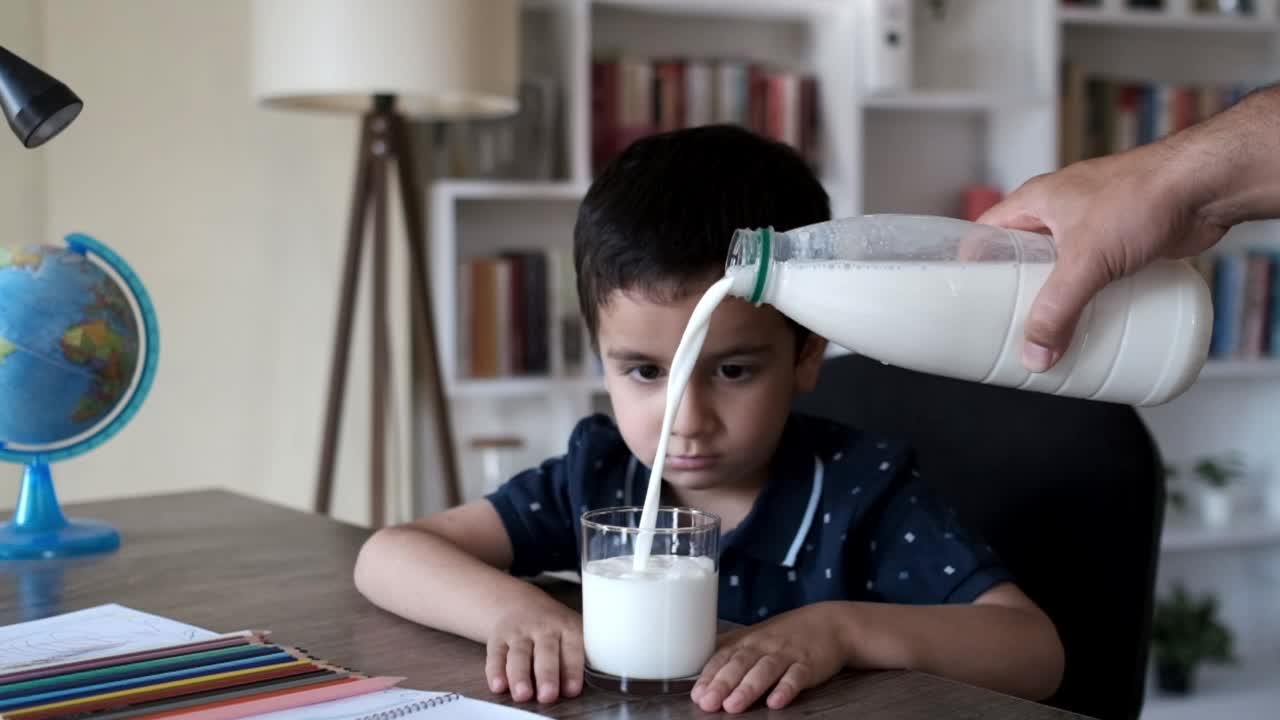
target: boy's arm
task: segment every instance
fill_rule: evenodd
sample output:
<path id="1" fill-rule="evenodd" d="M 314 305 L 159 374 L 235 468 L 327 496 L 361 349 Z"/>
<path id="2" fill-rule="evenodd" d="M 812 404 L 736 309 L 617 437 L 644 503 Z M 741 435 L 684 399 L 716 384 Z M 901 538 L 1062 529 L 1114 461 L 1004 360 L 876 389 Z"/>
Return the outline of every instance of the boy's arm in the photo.
<path id="1" fill-rule="evenodd" d="M 918 606 L 877 603 L 843 603 L 833 617 L 839 618 L 849 666 L 874 669 L 903 668 L 926 672 L 1034 700 L 1043 700 L 1057 690 L 1063 673 L 1064 651 L 1055 627 L 1046 614 L 1013 583 L 1002 583 L 979 596 L 972 604 Z"/>
<path id="2" fill-rule="evenodd" d="M 487 640 L 498 609 L 508 607 L 511 600 L 530 598 L 541 591 L 505 573 L 512 561 L 512 547 L 496 511 L 488 501 L 477 501 L 401 526 L 389 527 L 376 532 L 362 547 L 354 569 L 356 587 L 373 603 L 404 618 L 480 642 Z"/>
<path id="3" fill-rule="evenodd" d="M 506 573 L 513 560 L 513 549 L 501 519 L 491 503 L 482 499 L 403 526 L 386 528 L 375 533 L 361 549 L 354 571 L 356 587 L 375 605 L 424 625 L 487 644 L 486 674 L 493 692 L 511 691 L 514 700 L 552 702 L 561 693 L 570 697 L 580 692 L 583 660 L 580 616 L 538 588 Z"/>
<path id="4" fill-rule="evenodd" d="M 1057 689 L 1063 670 L 1063 651 L 1056 630 L 1048 617 L 1013 584 L 1003 583 L 982 594 L 972 605 L 908 605 L 845 601 L 826 602 L 803 607 L 725 637 L 692 693 L 693 700 L 705 711 L 743 712 L 767 691 L 768 707 L 783 708 L 802 690 L 824 682 L 843 668 L 917 670 L 1032 699 L 1045 699 Z"/>

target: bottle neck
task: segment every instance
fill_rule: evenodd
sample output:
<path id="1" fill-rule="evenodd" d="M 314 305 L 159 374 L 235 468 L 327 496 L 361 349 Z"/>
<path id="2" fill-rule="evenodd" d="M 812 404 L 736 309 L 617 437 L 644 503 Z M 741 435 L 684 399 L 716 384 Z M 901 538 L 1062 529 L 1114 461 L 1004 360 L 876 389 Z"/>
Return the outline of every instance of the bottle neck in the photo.
<path id="1" fill-rule="evenodd" d="M 764 303 L 773 261 L 775 236 L 772 226 L 758 229 L 744 229 L 736 231 L 731 243 L 728 258 L 726 262 L 726 275 L 734 279 L 729 293 L 757 305 Z"/>

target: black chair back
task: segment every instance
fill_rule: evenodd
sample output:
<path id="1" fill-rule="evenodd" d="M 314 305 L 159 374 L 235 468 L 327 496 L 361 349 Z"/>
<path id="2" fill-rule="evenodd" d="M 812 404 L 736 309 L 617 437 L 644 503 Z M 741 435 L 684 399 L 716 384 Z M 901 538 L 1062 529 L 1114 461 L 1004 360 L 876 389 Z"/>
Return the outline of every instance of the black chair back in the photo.
<path id="1" fill-rule="evenodd" d="M 958 381 L 888 366 L 866 357 L 851 355 L 828 360 L 817 390 L 797 399 L 796 410 L 902 438 L 916 447 L 922 473 L 970 527 L 984 535 L 1015 576 L 1021 588 L 1044 609 L 1057 626 L 1066 654 L 1065 679 L 1049 704 L 1105 720 L 1137 717 L 1142 705 L 1150 634 L 1153 594 L 1165 503 L 1163 463 L 1147 428 L 1132 407 Z"/>

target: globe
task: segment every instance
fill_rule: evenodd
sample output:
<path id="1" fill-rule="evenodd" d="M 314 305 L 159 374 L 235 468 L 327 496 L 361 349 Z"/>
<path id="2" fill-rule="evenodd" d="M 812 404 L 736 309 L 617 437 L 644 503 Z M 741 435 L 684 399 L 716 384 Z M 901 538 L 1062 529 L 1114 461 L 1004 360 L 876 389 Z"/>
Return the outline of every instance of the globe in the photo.
<path id="1" fill-rule="evenodd" d="M 68 521 L 59 509 L 47 463 L 79 455 L 105 442 L 131 420 L 149 389 L 154 375 L 158 346 L 154 311 L 141 281 L 121 257 L 88 235 L 67 235 L 65 246 L 0 244 L 0 459 L 19 462 L 26 466 L 17 508 L 10 523 L 0 528 L 0 558 L 53 556 L 112 550 L 120 544 L 118 530 L 97 521 Z"/>

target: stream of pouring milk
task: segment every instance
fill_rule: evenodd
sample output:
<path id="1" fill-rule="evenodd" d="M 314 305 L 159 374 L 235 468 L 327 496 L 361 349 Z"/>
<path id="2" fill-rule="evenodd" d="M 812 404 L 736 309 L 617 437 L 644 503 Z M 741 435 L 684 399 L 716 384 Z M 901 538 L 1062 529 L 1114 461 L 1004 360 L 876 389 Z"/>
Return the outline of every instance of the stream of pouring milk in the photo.
<path id="1" fill-rule="evenodd" d="M 725 277 L 713 284 L 705 293 L 695 307 L 672 359 L 666 386 L 666 403 L 661 432 L 647 489 L 634 550 L 633 567 L 636 572 L 644 571 L 650 554 L 660 497 L 664 467 L 672 424 L 677 413 L 686 387 L 696 364 L 707 334 L 712 313 L 729 292 L 733 278 Z"/>

